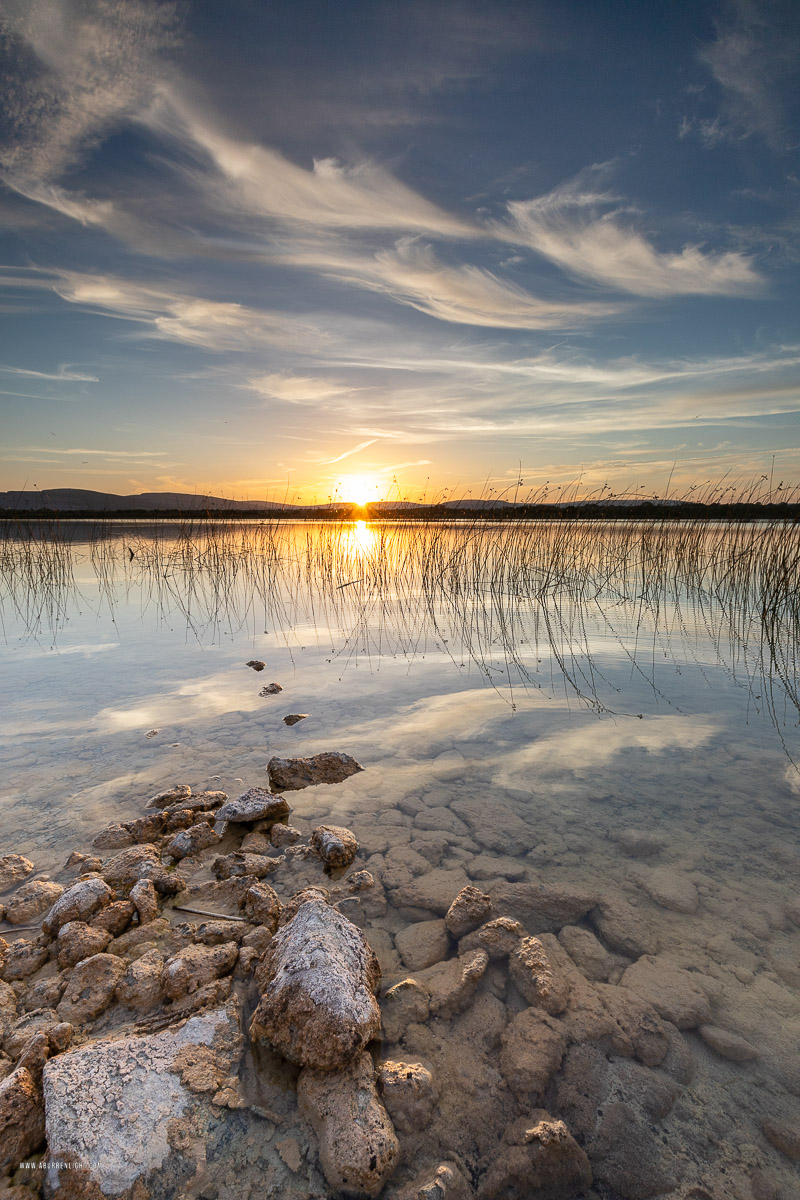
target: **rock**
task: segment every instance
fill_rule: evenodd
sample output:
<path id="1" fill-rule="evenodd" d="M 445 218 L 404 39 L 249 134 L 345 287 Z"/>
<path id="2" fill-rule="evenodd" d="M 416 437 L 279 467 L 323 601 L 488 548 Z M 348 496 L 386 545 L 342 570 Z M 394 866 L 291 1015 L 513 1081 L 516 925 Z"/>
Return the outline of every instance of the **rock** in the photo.
<path id="1" fill-rule="evenodd" d="M 525 936 L 525 931 L 521 923 L 508 917 L 499 917 L 486 923 L 464 937 L 459 942 L 459 954 L 474 949 L 482 949 L 486 951 L 491 961 L 496 961 L 511 955 Z"/>
<path id="2" fill-rule="evenodd" d="M 270 841 L 273 847 L 278 848 L 296 844 L 302 836 L 301 831 L 290 826 L 279 823 L 275 823 L 270 830 Z"/>
<path id="3" fill-rule="evenodd" d="M 445 916 L 450 907 L 454 896 L 469 883 L 466 873 L 461 869 L 434 868 L 395 887 L 392 896 L 395 907 L 421 908 L 441 916 Z M 390 889 L 393 885 L 384 871 L 384 885 Z M 422 860 L 428 868 L 427 860 Z"/>
<path id="4" fill-rule="evenodd" d="M 618 833 L 616 839 L 617 843 L 625 853 L 631 857 L 638 858 L 650 857 L 659 853 L 665 849 L 668 843 L 664 836 L 653 832 L 633 829 L 624 829 Z"/>
<path id="5" fill-rule="evenodd" d="M 539 1200 L 558 1200 L 580 1194 L 592 1185 L 592 1173 L 588 1157 L 572 1136 L 564 1122 L 553 1117 L 544 1110 L 536 1109 L 527 1117 L 520 1118 L 506 1131 L 504 1138 L 505 1146 L 482 1180 L 478 1194 L 479 1200 L 493 1200 L 497 1197 L 535 1197 Z"/>
<path id="6" fill-rule="evenodd" d="M 409 1024 L 426 1022 L 429 1015 L 430 1000 L 428 991 L 414 979 L 406 979 L 397 983 L 387 991 L 381 1004 L 381 1015 L 384 1038 L 391 1043 L 399 1042 Z"/>
<path id="7" fill-rule="evenodd" d="M 318 784 L 333 784 L 341 782 L 364 769 L 362 765 L 349 755 L 339 752 L 323 752 L 307 758 L 290 758 L 272 757 L 267 766 L 270 787 L 273 792 L 280 792 L 286 790 L 295 790 Z"/>
<path id="8" fill-rule="evenodd" d="M 648 894 L 654 901 L 662 907 L 675 912 L 686 914 L 696 913 L 699 903 L 699 895 L 693 883 L 679 872 L 667 867 L 642 868 L 632 873 L 632 877 Z"/>
<path id="9" fill-rule="evenodd" d="M 150 798 L 144 807 L 163 809 L 170 805 L 179 801 L 188 800 L 191 796 L 191 788 L 185 784 L 180 784 L 160 792 Z"/>
<path id="10" fill-rule="evenodd" d="M 700 1025 L 698 1031 L 704 1042 L 720 1056 L 738 1062 L 749 1061 L 758 1057 L 758 1051 L 742 1037 L 732 1032 L 713 1025 Z"/>
<path id="11" fill-rule="evenodd" d="M 517 919 L 528 929 L 534 929 L 538 933 L 559 931 L 564 925 L 573 924 L 584 916 L 596 904 L 596 897 L 585 890 L 566 885 L 549 885 L 520 882 L 501 882 L 492 889 L 494 909 Z"/>
<path id="12" fill-rule="evenodd" d="M 194 794 L 189 798 L 181 800 L 167 806 L 164 811 L 170 816 L 195 812 L 205 812 L 209 814 L 208 820 L 213 816 L 212 811 L 227 801 L 228 795 L 223 791 L 206 791 Z"/>
<path id="13" fill-rule="evenodd" d="M 165 846 L 165 852 L 177 861 L 220 843 L 221 837 L 207 822 L 199 822 L 184 830 L 177 832 Z"/>
<path id="14" fill-rule="evenodd" d="M 669 1050 L 669 1040 L 668 1031 L 655 1009 L 637 993 L 626 987 L 598 984 L 595 989 L 607 1011 L 630 1042 L 634 1055 L 648 1067 L 655 1067 L 663 1062 Z"/>
<path id="15" fill-rule="evenodd" d="M 246 665 L 256 671 L 259 672 L 265 669 L 266 663 L 260 660 L 249 660 Z"/>
<path id="16" fill-rule="evenodd" d="M 83 959 L 102 952 L 106 949 L 113 935 L 107 930 L 93 928 L 84 922 L 72 921 L 64 924 L 59 931 L 57 941 L 58 965 L 62 968 L 72 967 Z"/>
<path id="17" fill-rule="evenodd" d="M 19 998 L 20 1009 L 28 1012 L 43 1008 L 53 1009 L 57 1007 L 66 986 L 67 979 L 66 974 L 59 973 L 39 979 L 25 990 Z M 2 1012 L 0 1012 L 0 1028 L 2 1028 Z"/>
<path id="18" fill-rule="evenodd" d="M 238 946 L 234 941 L 208 947 L 201 944 L 191 945 L 166 961 L 162 976 L 162 985 L 166 996 L 174 1001 L 192 993 L 202 986 L 229 973 L 235 965 L 239 950 Z"/>
<path id="19" fill-rule="evenodd" d="M 65 870 L 70 869 L 74 869 L 76 874 L 83 875 L 90 873 L 99 873 L 102 867 L 102 862 L 100 858 L 81 853 L 76 850 L 71 853 L 65 864 Z"/>
<path id="20" fill-rule="evenodd" d="M 432 1075 L 422 1064 L 385 1060 L 378 1064 L 378 1085 L 383 1102 L 395 1128 L 402 1133 L 410 1133 L 428 1126 L 432 1118 L 437 1097 Z"/>
<path id="21" fill-rule="evenodd" d="M 154 942 L 158 939 L 164 941 L 171 939 L 172 927 L 169 921 L 163 917 L 159 917 L 143 926 L 139 925 L 134 926 L 113 940 L 109 947 L 109 951 L 121 956 L 131 956 L 141 944 Z"/>
<path id="22" fill-rule="evenodd" d="M 399 1189 L 392 1189 L 391 1200 L 472 1200 L 474 1193 L 471 1185 L 463 1171 L 455 1162 L 447 1161 L 424 1168 L 411 1183 Z"/>
<path id="23" fill-rule="evenodd" d="M 77 1160 L 86 1165 L 83 1170 L 50 1168 L 48 1182 L 52 1194 L 87 1197 L 114 1196 L 163 1196 L 201 1192 L 207 1148 L 219 1119 L 209 1100 L 236 1071 L 242 1047 L 237 1004 L 233 999 L 223 1006 L 159 1033 L 92 1042 L 49 1060 L 42 1074 L 50 1160 Z"/>
<path id="24" fill-rule="evenodd" d="M 57 1014 L 53 1009 L 43 1008 L 25 1013 L 14 1021 L 6 1031 L 3 1041 L 3 1051 L 14 1060 L 19 1059 L 33 1038 L 38 1034 L 42 1034 L 47 1038 L 49 1031 L 59 1025 L 59 1019 Z"/>
<path id="25" fill-rule="evenodd" d="M 9 1173 L 17 1168 L 20 1162 L 36 1151 L 44 1139 L 45 1121 L 41 1092 L 29 1070 L 22 1065 L 0 1082 L 0 1174 Z"/>
<path id="26" fill-rule="evenodd" d="M 291 714 L 287 714 L 283 719 L 284 724 L 288 726 L 292 726 L 303 720 L 308 718 L 309 714 L 302 714 L 295 713 Z"/>
<path id="27" fill-rule="evenodd" d="M 274 794 L 262 788 L 254 787 L 234 800 L 229 801 L 218 810 L 216 816 L 218 821 L 226 821 L 234 823 L 252 823 L 257 821 L 276 822 L 284 820 L 291 812 L 290 806 L 283 796 Z"/>
<path id="28" fill-rule="evenodd" d="M 272 683 L 267 685 L 260 690 L 259 695 L 261 698 L 280 693 L 283 689 L 281 685 L 275 682 Z"/>
<path id="29" fill-rule="evenodd" d="M 156 919 L 159 913 L 159 906 L 157 894 L 151 879 L 139 879 L 132 887 L 129 896 L 130 901 L 134 906 L 138 914 L 140 925 L 148 924 Z"/>
<path id="30" fill-rule="evenodd" d="M 595 982 L 606 982 L 619 960 L 610 954 L 591 931 L 577 926 L 565 926 L 559 932 L 558 939 L 578 968 L 586 978 Z"/>
<path id="31" fill-rule="evenodd" d="M 324 825 L 314 829 L 311 835 L 310 842 L 311 846 L 328 866 L 334 869 L 343 869 L 350 865 L 357 853 L 359 848 L 358 842 L 351 831 L 343 827 L 330 826 Z"/>
<path id="32" fill-rule="evenodd" d="M 519 817 L 508 806 L 498 803 L 493 796 L 489 804 L 486 798 L 470 800 L 456 800 L 450 803 L 450 809 L 469 826 L 476 841 L 489 850 L 505 856 L 512 847 L 521 853 L 531 850 L 538 839 L 534 828 Z M 463 778 L 463 759 L 459 775 Z"/>
<path id="33" fill-rule="evenodd" d="M 0 857 L 0 893 L 7 891 L 24 880 L 34 869 L 33 862 L 19 854 L 8 854 Z"/>
<path id="34" fill-rule="evenodd" d="M 450 942 L 445 921 L 440 919 L 410 924 L 395 935 L 395 945 L 405 966 L 413 971 L 425 969 L 446 958 L 449 951 Z"/>
<path id="35" fill-rule="evenodd" d="M 269 884 L 259 881 L 251 886 L 245 894 L 243 904 L 244 911 L 250 920 L 267 927 L 273 934 L 276 930 L 283 907 L 276 893 Z"/>
<path id="36" fill-rule="evenodd" d="M 20 980 L 28 977 L 40 968 L 48 960 L 49 954 L 46 939 L 38 939 L 33 942 L 20 938 L 8 945 L 2 970 L 2 978 L 7 981 Z"/>
<path id="37" fill-rule="evenodd" d="M 263 993 L 251 1024 L 251 1037 L 266 1039 L 281 1055 L 298 1064 L 331 1071 L 345 1067 L 380 1030 L 380 1011 L 374 994 L 381 978 L 378 962 L 360 930 L 320 898 L 313 895 L 300 904 L 294 916 L 275 934 L 262 959 Z"/>
<path id="38" fill-rule="evenodd" d="M 223 943 L 233 941 L 240 943 L 249 927 L 246 923 L 238 921 L 222 919 L 213 919 L 195 923 L 186 922 L 173 927 L 173 931 L 189 941 L 206 945 L 219 945 Z"/>
<path id="39" fill-rule="evenodd" d="M 102 1013 L 111 1003 L 115 989 L 126 969 L 126 963 L 116 955 L 108 953 L 99 953 L 80 962 L 73 970 L 57 1009 L 60 1019 L 78 1026 Z"/>
<path id="40" fill-rule="evenodd" d="M 767 1117 L 761 1120 L 761 1128 L 764 1135 L 770 1144 L 791 1160 L 796 1161 L 800 1160 L 800 1130 L 796 1122 Z"/>
<path id="41" fill-rule="evenodd" d="M 223 881 L 238 877 L 248 876 L 261 879 L 277 870 L 283 864 L 284 858 L 271 858 L 264 855 L 233 852 L 233 853 L 215 858 L 212 867 L 214 874 L 218 880 Z"/>
<path id="42" fill-rule="evenodd" d="M 590 920 L 603 938 L 614 950 L 631 958 L 636 958 L 644 954 L 655 954 L 658 948 L 658 939 L 648 918 L 635 908 L 620 898 L 607 898 L 602 900 L 591 910 Z"/>
<path id="43" fill-rule="evenodd" d="M 105 864 L 103 870 L 103 878 L 111 887 L 122 890 L 129 889 L 140 879 L 150 879 L 158 892 L 165 895 L 175 894 L 185 888 L 185 882 L 179 874 L 167 870 L 161 862 L 158 849 L 155 845 L 145 844 L 123 850 Z"/>
<path id="44" fill-rule="evenodd" d="M 93 877 L 73 883 L 55 902 L 42 924 L 43 931 L 50 936 L 55 936 L 62 925 L 70 921 L 88 921 L 103 909 L 110 905 L 114 897 L 111 889 L 102 878 Z"/>
<path id="45" fill-rule="evenodd" d="M 13 988 L 7 983 L 0 981 L 0 1042 L 6 1030 L 17 1019 L 17 995 Z"/>
<path id="46" fill-rule="evenodd" d="M 559 1069 L 566 1047 L 566 1040 L 562 1033 L 551 1025 L 540 1009 L 530 1007 L 520 1012 L 509 1022 L 501 1037 L 500 1070 L 510 1089 L 522 1106 L 539 1103 L 551 1079 Z"/>
<path id="47" fill-rule="evenodd" d="M 631 988 L 647 1001 L 661 1017 L 682 1029 L 710 1024 L 711 1010 L 708 999 L 698 981 L 698 977 L 663 958 L 649 955 L 643 957 L 626 969 L 620 981 L 623 986 Z"/>
<path id="48" fill-rule="evenodd" d="M 10 923 L 15 925 L 28 924 L 35 921 L 37 917 L 49 910 L 62 894 L 64 890 L 58 883 L 35 880 L 24 884 L 18 888 L 6 905 L 5 919 Z"/>
<path id="49" fill-rule="evenodd" d="M 269 855 L 274 848 L 267 834 L 252 830 L 246 834 L 241 843 L 239 849 L 244 853 L 264 854 Z"/>
<path id="50" fill-rule="evenodd" d="M 492 902 L 489 896 L 470 884 L 458 893 L 446 913 L 445 920 L 448 931 L 457 940 L 486 922 L 492 916 Z"/>
<path id="51" fill-rule="evenodd" d="M 488 956 L 484 950 L 475 950 L 463 955 L 435 965 L 423 971 L 417 972 L 418 980 L 429 993 L 430 1014 L 444 1018 L 449 1018 L 463 1011 L 469 1004 L 488 966 Z"/>
<path id="52" fill-rule="evenodd" d="M 129 847 L 136 844 L 136 839 L 126 826 L 121 824 L 114 824 L 103 830 L 92 839 L 91 846 L 99 850 L 115 850 Z"/>
<path id="53" fill-rule="evenodd" d="M 319 1141 L 321 1166 L 329 1186 L 335 1191 L 350 1197 L 376 1197 L 395 1169 L 399 1158 L 399 1145 L 390 1120 L 378 1097 L 372 1060 L 368 1052 L 363 1052 L 345 1069 L 327 1072 L 305 1068 L 298 1079 L 297 1095 L 300 1112 L 313 1126 Z"/>
<path id="54" fill-rule="evenodd" d="M 140 1013 L 147 1013 L 160 1006 L 164 998 L 162 983 L 162 976 L 164 965 L 164 958 L 158 949 L 154 948 L 149 950 L 138 959 L 130 964 L 117 985 L 115 997 L 120 1004 Z"/>
<path id="55" fill-rule="evenodd" d="M 509 958 L 510 977 L 520 993 L 529 1004 L 542 1008 L 553 1016 L 565 1011 L 569 999 L 570 989 L 566 980 L 553 969 L 542 944 L 537 938 L 527 937 L 519 942 Z"/>

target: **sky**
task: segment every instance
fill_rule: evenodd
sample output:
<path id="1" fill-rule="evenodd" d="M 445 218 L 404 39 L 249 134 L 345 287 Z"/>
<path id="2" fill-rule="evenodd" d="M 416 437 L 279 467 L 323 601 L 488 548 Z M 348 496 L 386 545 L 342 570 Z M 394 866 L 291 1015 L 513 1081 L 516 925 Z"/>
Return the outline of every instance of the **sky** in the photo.
<path id="1" fill-rule="evenodd" d="M 592 494 L 683 494 L 712 480 L 739 490 L 764 477 L 773 485 L 800 482 L 800 164 L 800 26 L 792 0 L 691 0 L 656 6 L 636 0 L 225 0 L 0 0 L 4 101 L 0 125 L 0 489 L 74 487 L 121 493 L 176 491 L 307 503 L 343 499 Z"/>

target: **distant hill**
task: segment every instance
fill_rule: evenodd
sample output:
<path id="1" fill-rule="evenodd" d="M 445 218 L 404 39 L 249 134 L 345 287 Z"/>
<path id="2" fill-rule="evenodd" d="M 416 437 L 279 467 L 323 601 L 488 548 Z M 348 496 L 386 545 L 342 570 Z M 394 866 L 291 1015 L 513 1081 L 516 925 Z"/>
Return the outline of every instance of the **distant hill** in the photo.
<path id="1" fill-rule="evenodd" d="M 16 511 L 55 510 L 61 512 L 103 512 L 140 510 L 144 511 L 165 510 L 189 512 L 287 509 L 295 506 L 266 500 L 240 501 L 207 495 L 161 492 L 124 495 L 69 488 L 57 488 L 40 491 L 15 491 L 0 493 L 0 509 L 12 509 Z"/>

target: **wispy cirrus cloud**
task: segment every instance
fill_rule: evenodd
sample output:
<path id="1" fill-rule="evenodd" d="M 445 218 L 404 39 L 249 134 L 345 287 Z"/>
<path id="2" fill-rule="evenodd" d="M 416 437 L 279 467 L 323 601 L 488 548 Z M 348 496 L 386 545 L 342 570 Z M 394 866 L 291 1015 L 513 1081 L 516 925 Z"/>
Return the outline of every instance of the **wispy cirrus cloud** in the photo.
<path id="1" fill-rule="evenodd" d="M 696 245 L 685 245 L 677 252 L 660 251 L 634 226 L 632 210 L 616 196 L 597 188 L 608 175 L 611 164 L 598 164 L 544 195 L 527 201 L 515 201 L 508 203 L 509 222 L 494 224 L 497 237 L 530 247 L 574 277 L 588 279 L 613 289 L 645 297 L 662 298 L 685 295 L 750 296 L 763 290 L 764 282 L 749 257 L 737 251 L 707 251 Z"/>
<path id="2" fill-rule="evenodd" d="M 9 374 L 20 377 L 51 381 L 66 382 L 91 382 L 96 383 L 100 381 L 97 376 L 69 369 L 68 364 L 63 364 L 57 373 L 53 373 L 4 365 L 0 365 L 0 373 Z"/>
<path id="3" fill-rule="evenodd" d="M 251 377 L 244 386 L 265 398 L 300 405 L 314 405 L 335 402 L 341 403 L 351 399 L 355 391 L 363 391 L 335 380 L 318 376 L 297 375 L 287 371 L 280 373 L 269 373 Z"/>

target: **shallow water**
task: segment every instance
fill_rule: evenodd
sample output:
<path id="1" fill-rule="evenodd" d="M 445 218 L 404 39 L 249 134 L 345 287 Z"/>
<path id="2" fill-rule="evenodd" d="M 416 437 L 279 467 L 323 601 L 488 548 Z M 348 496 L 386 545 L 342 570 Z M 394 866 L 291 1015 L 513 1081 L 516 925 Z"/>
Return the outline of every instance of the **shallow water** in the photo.
<path id="1" fill-rule="evenodd" d="M 265 781 L 270 756 L 345 750 L 367 768 L 343 784 L 292 793 L 292 823 L 307 831 L 322 820 L 352 827 L 362 847 L 360 859 L 389 890 L 390 907 L 364 925 L 389 982 L 407 975 L 392 937 L 409 922 L 432 917 L 391 889 L 415 842 L 440 832 L 447 846 L 435 869 L 486 888 L 503 879 L 573 885 L 631 902 L 657 933 L 659 958 L 701 975 L 714 1009 L 713 1024 L 742 1035 L 759 1053 L 750 1063 L 721 1058 L 692 1029 L 684 1033 L 695 1067 L 657 1131 L 668 1158 L 652 1166 L 652 1183 L 596 1195 L 686 1195 L 701 1182 L 711 1196 L 774 1197 L 800 1195 L 795 1165 L 761 1133 L 763 1117 L 800 1120 L 800 931 L 788 917 L 800 864 L 796 816 L 800 754 L 794 668 L 797 616 L 779 575 L 797 561 L 797 532 L 754 528 L 594 526 L 349 526 L 311 525 L 157 527 L 136 522 L 99 533 L 81 526 L 13 533 L 2 545 L 2 774 L 0 788 L 4 853 L 19 851 L 55 875 L 72 849 L 86 850 L 99 828 L 138 816 L 148 795 L 178 781 L 235 794 Z M 452 1103 L 465 1123 L 483 1121 L 497 1101 L 477 1066 L 471 1082 L 454 1074 L 446 1044 L 435 1048 L 420 1035 L 403 1049 L 441 1064 L 443 1129 Z M 625 830 L 660 833 L 664 848 L 642 860 L 626 851 Z M 501 845 L 509 815 L 522 820 L 529 834 Z M 664 876 L 686 901 L 664 905 Z M 292 711 L 309 717 L 290 728 L 281 720 Z M 284 687 L 279 695 L 258 696 L 272 680 Z M 244 665 L 253 657 L 268 664 L 259 674 Z"/>

